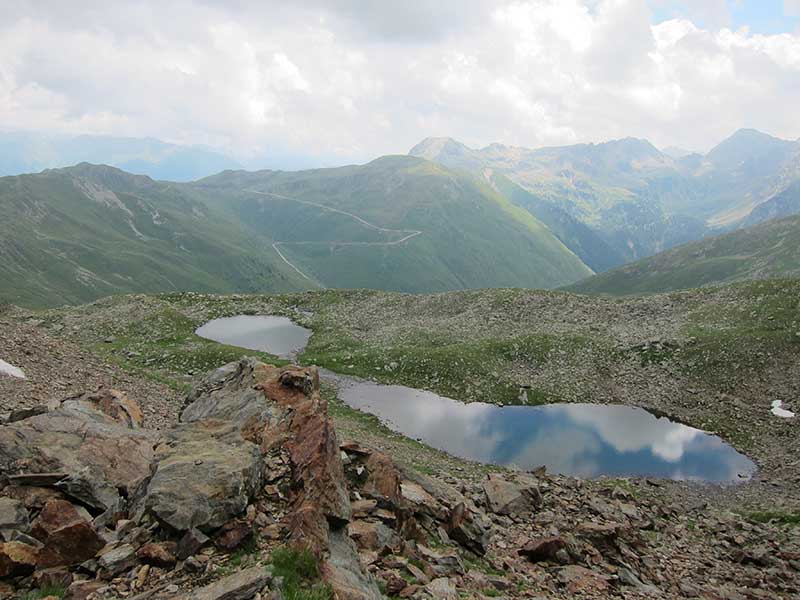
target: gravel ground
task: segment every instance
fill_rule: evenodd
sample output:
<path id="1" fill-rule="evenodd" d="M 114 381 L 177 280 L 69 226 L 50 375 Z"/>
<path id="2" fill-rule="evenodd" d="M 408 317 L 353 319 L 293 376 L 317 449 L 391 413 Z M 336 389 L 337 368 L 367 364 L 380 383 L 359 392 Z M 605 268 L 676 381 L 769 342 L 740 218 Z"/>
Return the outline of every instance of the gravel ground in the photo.
<path id="1" fill-rule="evenodd" d="M 40 326 L 38 320 L 27 320 L 20 322 L 7 315 L 0 315 L 0 355 L 2 359 L 22 369 L 26 376 L 26 380 L 0 375 L 0 413 L 45 404 L 51 400 L 58 400 L 103 386 L 115 388 L 125 392 L 143 406 L 146 428 L 165 428 L 176 421 L 183 394 L 167 386 L 142 377 L 130 374 L 100 358 L 94 353 L 74 343 L 53 337 Z"/>

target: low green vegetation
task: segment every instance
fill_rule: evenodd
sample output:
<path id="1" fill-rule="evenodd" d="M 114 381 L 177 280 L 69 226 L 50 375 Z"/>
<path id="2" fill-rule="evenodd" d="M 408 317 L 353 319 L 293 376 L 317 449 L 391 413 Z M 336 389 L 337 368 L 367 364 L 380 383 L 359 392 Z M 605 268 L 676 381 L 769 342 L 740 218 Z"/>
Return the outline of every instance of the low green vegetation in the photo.
<path id="1" fill-rule="evenodd" d="M 289 291 L 315 287 L 282 262 L 266 240 L 202 200 L 186 186 L 169 185 L 109 167 L 84 164 L 69 168 L 49 170 L 43 173 L 0 178 L 0 301 L 33 308 L 87 302 L 109 294 L 145 291 L 193 290 L 219 293 L 256 290 Z"/>
<path id="2" fill-rule="evenodd" d="M 111 324 L 105 331 L 106 338 L 94 344 L 97 350 L 127 370 L 176 387 L 185 392 L 188 384 L 179 377 L 199 375 L 240 358 L 244 355 L 256 356 L 271 364 L 282 365 L 288 362 L 266 353 L 218 343 L 196 336 L 195 331 L 201 323 L 186 316 L 178 310 L 168 306 L 156 311 L 150 312 L 140 320 L 130 323 Z"/>
<path id="3" fill-rule="evenodd" d="M 769 221 L 730 233 L 693 242 L 592 277 L 565 288 L 580 293 L 620 295 L 655 293 L 723 284 L 742 280 L 800 276 L 800 215 L 777 220 Z"/>
<path id="4" fill-rule="evenodd" d="M 39 600 L 50 597 L 63 598 L 66 593 L 66 586 L 46 586 L 23 595 L 22 600 Z"/>
<path id="5" fill-rule="evenodd" d="M 422 292 L 495 286 L 558 287 L 591 275 L 592 271 L 537 219 L 474 178 L 414 157 L 392 156 L 376 160 L 366 165 L 298 172 L 228 172 L 187 184 L 159 182 L 106 166 L 86 164 L 0 180 L 0 301 L 33 308 L 86 302 L 115 293 L 193 290 L 210 293 L 284 292 L 322 288 L 372 288 Z"/>
<path id="6" fill-rule="evenodd" d="M 332 589 L 328 585 L 321 582 L 321 578 L 318 560 L 310 550 L 285 547 L 281 547 L 273 551 L 270 558 L 270 563 L 273 569 L 273 576 L 283 578 L 283 599 L 288 600 L 332 600 L 333 596 Z"/>
<path id="7" fill-rule="evenodd" d="M 789 512 L 767 511 L 761 512 L 752 512 L 744 516 L 755 522 L 760 523 L 776 522 L 794 527 L 800 526 L 800 512 Z"/>

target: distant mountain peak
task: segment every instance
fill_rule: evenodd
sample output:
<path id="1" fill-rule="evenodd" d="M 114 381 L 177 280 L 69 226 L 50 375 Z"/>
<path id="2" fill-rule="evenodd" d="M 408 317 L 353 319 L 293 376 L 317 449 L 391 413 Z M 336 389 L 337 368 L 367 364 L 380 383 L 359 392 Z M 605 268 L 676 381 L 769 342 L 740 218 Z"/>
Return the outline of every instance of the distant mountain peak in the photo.
<path id="1" fill-rule="evenodd" d="M 798 150 L 798 143 L 782 139 L 751 128 L 744 128 L 738 130 L 732 135 L 713 148 L 705 157 L 714 165 L 728 165 L 739 164 L 744 161 L 769 157 L 769 161 L 778 162 L 785 160 L 786 156 Z"/>
<path id="2" fill-rule="evenodd" d="M 460 142 L 450 137 L 427 137 L 412 148 L 409 152 L 410 155 L 425 158 L 429 160 L 433 160 L 443 153 L 464 152 L 470 152 L 469 148 Z"/>

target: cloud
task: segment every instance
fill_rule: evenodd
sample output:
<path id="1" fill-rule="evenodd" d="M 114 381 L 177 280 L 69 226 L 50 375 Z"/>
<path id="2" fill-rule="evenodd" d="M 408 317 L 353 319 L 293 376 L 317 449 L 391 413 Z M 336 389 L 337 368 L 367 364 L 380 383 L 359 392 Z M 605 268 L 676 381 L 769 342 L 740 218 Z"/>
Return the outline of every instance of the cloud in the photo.
<path id="1" fill-rule="evenodd" d="M 296 3 L 193 0 L 169 2 L 85 2 L 68 4 L 34 1 L 5 3 L 0 39 L 0 128 L 156 137 L 175 142 L 210 145 L 244 158 L 278 154 L 304 155 L 328 163 L 364 161 L 381 154 L 403 152 L 428 135 L 449 135 L 479 147 L 494 141 L 529 146 L 571 143 L 627 136 L 647 137 L 659 145 L 707 148 L 742 125 L 791 138 L 800 137 L 800 125 L 788 108 L 800 104 L 800 35 L 763 36 L 719 27 L 727 20 L 725 2 L 691 2 L 694 13 L 654 25 L 645 0 L 413 1 L 381 4 L 362 0 Z M 797 2 L 786 2 L 787 13 Z"/>

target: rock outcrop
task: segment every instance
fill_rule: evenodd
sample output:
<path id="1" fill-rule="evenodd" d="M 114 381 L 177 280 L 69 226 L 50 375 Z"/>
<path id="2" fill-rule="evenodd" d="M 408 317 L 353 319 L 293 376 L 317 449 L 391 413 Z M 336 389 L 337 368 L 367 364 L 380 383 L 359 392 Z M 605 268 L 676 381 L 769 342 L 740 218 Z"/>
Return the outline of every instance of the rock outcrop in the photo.
<path id="1" fill-rule="evenodd" d="M 381 596 L 371 575 L 363 570 L 348 531 L 352 510 L 338 443 L 324 400 L 320 397 L 317 370 L 294 367 L 276 368 L 249 358 L 214 371 L 191 392 L 177 426 L 161 433 L 142 429 L 141 409 L 121 392 L 102 389 L 31 411 L 0 428 L 0 468 L 4 487 L 0 501 L 0 533 L 6 541 L 0 547 L 0 577 L 22 577 L 59 567 L 73 567 L 98 582 L 129 581 L 128 589 L 143 589 L 154 570 L 167 574 L 178 565 L 181 573 L 208 572 L 206 547 L 230 553 L 255 536 L 310 549 L 321 563 L 321 570 L 339 599 L 376 600 Z M 191 593 L 190 598 L 250 598 L 271 582 L 264 569 L 246 571 Z M 81 579 L 72 584 L 71 597 L 81 597 L 101 589 Z"/>
<path id="2" fill-rule="evenodd" d="M 0 597 L 21 598 L 31 590 L 65 586 L 65 599 L 208 600 L 250 600 L 280 597 L 286 582 L 269 563 L 278 548 L 312 562 L 335 600 L 380 600 L 381 593 L 418 600 L 499 597 L 577 597 L 791 598 L 799 593 L 800 552 L 791 530 L 751 523 L 736 515 L 707 514 L 701 506 L 689 514 L 648 493 L 658 489 L 642 480 L 640 487 L 584 481 L 555 475 L 476 469 L 471 480 L 455 474 L 432 478 L 395 461 L 391 454 L 350 441 L 339 442 L 321 393 L 316 368 L 274 367 L 246 358 L 213 371 L 190 392 L 177 425 L 161 432 L 142 428 L 139 408 L 120 392 L 103 389 L 14 414 L 0 430 Z M 707 584 L 699 574 L 698 565 L 710 573 Z"/>

